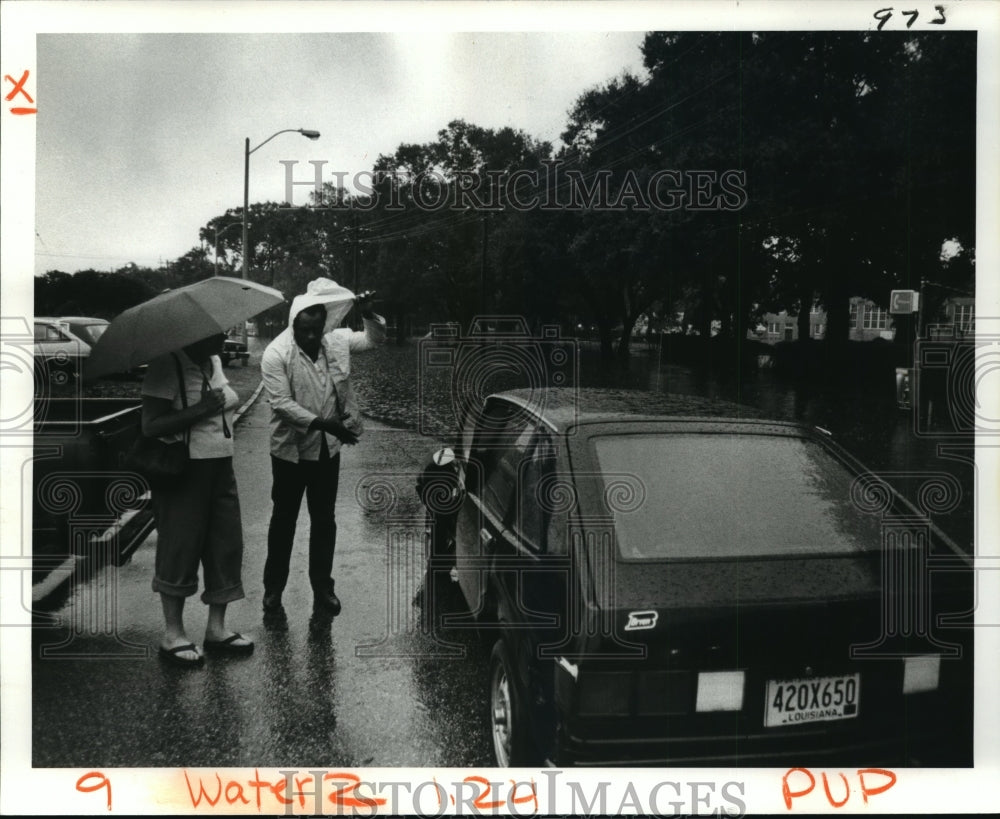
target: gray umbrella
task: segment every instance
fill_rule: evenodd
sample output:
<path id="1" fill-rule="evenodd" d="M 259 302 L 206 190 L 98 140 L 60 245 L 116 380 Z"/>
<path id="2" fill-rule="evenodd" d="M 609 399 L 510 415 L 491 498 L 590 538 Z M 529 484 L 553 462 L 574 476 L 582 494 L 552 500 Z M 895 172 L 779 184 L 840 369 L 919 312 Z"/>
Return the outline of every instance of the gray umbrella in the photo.
<path id="1" fill-rule="evenodd" d="M 222 333 L 267 309 L 285 301 L 278 290 L 246 280 L 227 277 L 214 277 L 163 293 L 123 312 L 113 320 L 92 350 L 86 365 L 87 378 L 109 373 L 126 372 L 161 355 L 171 352 L 204 338 Z"/>

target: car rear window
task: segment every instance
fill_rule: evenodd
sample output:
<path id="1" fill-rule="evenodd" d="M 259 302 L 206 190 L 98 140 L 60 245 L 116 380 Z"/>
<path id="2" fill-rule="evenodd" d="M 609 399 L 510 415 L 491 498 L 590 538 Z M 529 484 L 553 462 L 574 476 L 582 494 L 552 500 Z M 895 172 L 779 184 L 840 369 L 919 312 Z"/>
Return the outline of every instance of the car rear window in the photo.
<path id="1" fill-rule="evenodd" d="M 726 434 L 603 435 L 592 439 L 601 473 L 610 476 L 630 475 L 638 479 L 645 500 L 614 512 L 620 553 L 624 559 L 714 558 L 803 555 L 877 549 L 882 541 L 878 518 L 864 514 L 851 504 L 850 490 L 854 477 L 819 445 L 801 438 L 770 435 Z M 606 497 L 613 498 L 615 478 L 605 478 Z"/>
<path id="2" fill-rule="evenodd" d="M 90 338 L 96 343 L 104 333 L 109 325 L 101 323 L 96 323 L 87 326 L 87 331 Z"/>
<path id="3" fill-rule="evenodd" d="M 72 331 L 85 341 L 93 345 L 96 344 L 107 328 L 108 325 L 103 323 L 94 323 L 90 324 L 70 325 Z"/>

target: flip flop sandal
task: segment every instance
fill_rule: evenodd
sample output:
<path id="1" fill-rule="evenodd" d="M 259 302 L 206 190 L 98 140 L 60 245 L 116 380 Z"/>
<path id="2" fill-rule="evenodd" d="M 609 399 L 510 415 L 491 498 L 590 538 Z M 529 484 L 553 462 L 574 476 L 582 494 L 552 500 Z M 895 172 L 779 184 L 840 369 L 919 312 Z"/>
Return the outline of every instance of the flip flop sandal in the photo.
<path id="1" fill-rule="evenodd" d="M 214 641 L 205 639 L 204 644 L 205 650 L 220 653 L 225 653 L 243 655 L 251 654 L 254 650 L 254 644 L 251 640 L 243 644 L 237 644 L 236 640 L 248 640 L 244 636 L 238 633 L 234 634 L 223 640 Z"/>
<path id="2" fill-rule="evenodd" d="M 180 652 L 191 651 L 197 653 L 197 648 L 193 643 L 179 645 L 171 649 L 165 648 L 161 646 L 159 649 L 159 656 L 164 660 L 171 664 L 183 667 L 199 667 L 204 663 L 204 659 L 199 653 L 196 659 L 189 659 L 179 656 Z"/>

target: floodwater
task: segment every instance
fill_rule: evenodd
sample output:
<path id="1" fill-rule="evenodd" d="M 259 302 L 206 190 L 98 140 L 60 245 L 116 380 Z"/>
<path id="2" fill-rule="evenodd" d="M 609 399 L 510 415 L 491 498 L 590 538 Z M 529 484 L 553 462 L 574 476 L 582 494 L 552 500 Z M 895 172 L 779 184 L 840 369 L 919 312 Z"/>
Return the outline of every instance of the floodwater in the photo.
<path id="1" fill-rule="evenodd" d="M 751 407 L 768 417 L 820 427 L 868 470 L 876 472 L 916 504 L 920 513 L 926 514 L 965 551 L 972 552 L 975 530 L 973 439 L 947 430 L 918 432 L 912 412 L 897 408 L 894 383 L 840 377 L 798 384 L 775 369 L 723 370 L 674 364 L 658 360 L 656 352 L 637 346 L 625 371 L 618 362 L 603 363 L 597 350 L 581 344 L 578 350 L 578 385 L 638 389 L 730 401 Z M 472 366 L 465 367 L 460 356 L 443 357 L 430 351 L 426 343 L 412 342 L 400 347 L 391 344 L 359 355 L 351 370 L 365 412 L 388 424 L 453 441 L 458 429 L 458 404 L 507 387 L 533 386 L 538 373 L 527 370 L 517 355 L 496 345 Z"/>

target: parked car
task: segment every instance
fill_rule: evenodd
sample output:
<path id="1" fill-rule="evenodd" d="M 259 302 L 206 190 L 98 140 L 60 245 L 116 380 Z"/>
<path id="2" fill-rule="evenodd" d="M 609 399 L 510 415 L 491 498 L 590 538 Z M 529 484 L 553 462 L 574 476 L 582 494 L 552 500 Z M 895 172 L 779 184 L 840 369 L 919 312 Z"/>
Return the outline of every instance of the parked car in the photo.
<path id="1" fill-rule="evenodd" d="M 91 344 L 71 332 L 70 327 L 62 319 L 51 317 L 34 317 L 34 355 L 36 372 L 42 381 L 50 379 L 55 382 L 60 382 L 77 377 L 82 370 L 82 362 L 90 354 Z"/>
<path id="2" fill-rule="evenodd" d="M 56 319 L 59 323 L 69 329 L 72 334 L 86 343 L 91 347 L 95 345 L 109 325 L 109 320 L 93 317 L 69 316 L 63 316 Z"/>
<path id="3" fill-rule="evenodd" d="M 37 589 L 52 591 L 49 575 L 58 574 L 64 582 L 69 579 L 64 567 L 69 563 L 93 569 L 106 564 L 123 565 L 155 526 L 144 483 L 123 469 L 122 459 L 140 432 L 141 406 L 137 398 L 47 398 L 34 402 L 34 438 L 32 527 L 33 601 Z"/>
<path id="4" fill-rule="evenodd" d="M 487 719 L 498 766 L 549 764 L 744 766 L 790 764 L 972 765 L 972 629 L 937 629 L 938 615 L 973 610 L 969 557 L 885 483 L 865 484 L 872 476 L 822 430 L 763 419 L 714 402 L 625 391 L 571 389 L 505 392 L 490 396 L 465 424 L 457 452 L 457 507 L 450 555 L 431 554 L 430 575 L 456 578 L 469 612 L 433 613 L 433 619 L 447 628 L 474 627 L 491 641 Z M 865 485 L 884 502 L 884 515 L 912 521 L 914 538 L 883 538 L 883 517 L 865 512 Z M 959 571 L 935 572 L 933 584 L 923 583 L 927 561 Z M 890 583 L 908 575 L 915 580 L 913 594 Z"/>
<path id="5" fill-rule="evenodd" d="M 243 366 L 247 366 L 249 357 L 248 346 L 239 339 L 226 338 L 223 350 L 220 356 L 223 365 L 225 366 L 234 360 L 242 360 Z"/>

